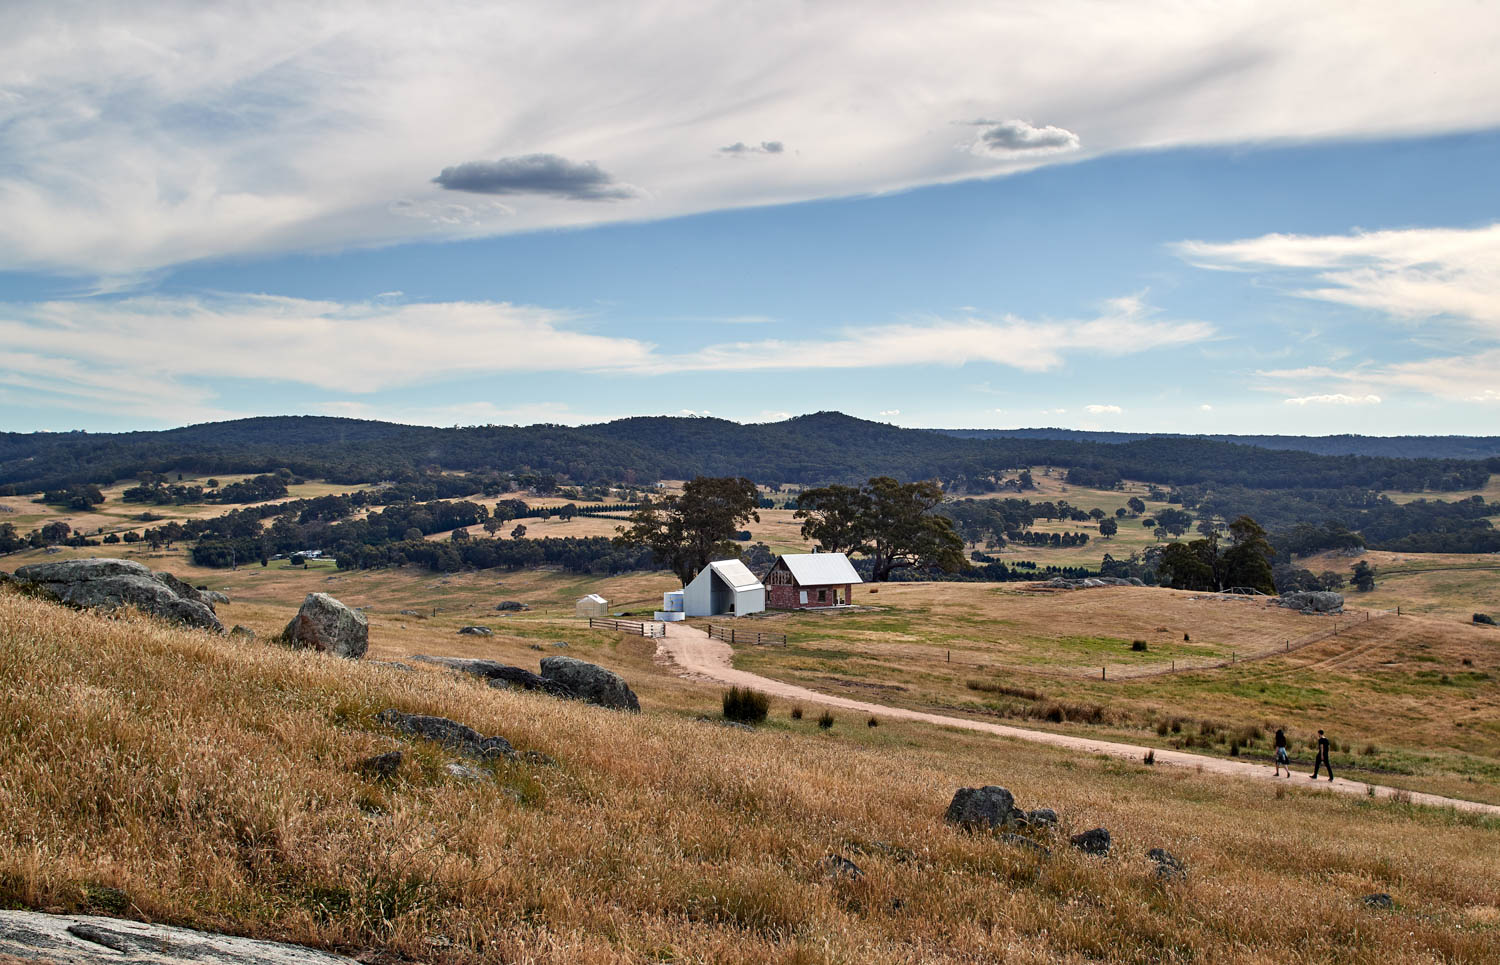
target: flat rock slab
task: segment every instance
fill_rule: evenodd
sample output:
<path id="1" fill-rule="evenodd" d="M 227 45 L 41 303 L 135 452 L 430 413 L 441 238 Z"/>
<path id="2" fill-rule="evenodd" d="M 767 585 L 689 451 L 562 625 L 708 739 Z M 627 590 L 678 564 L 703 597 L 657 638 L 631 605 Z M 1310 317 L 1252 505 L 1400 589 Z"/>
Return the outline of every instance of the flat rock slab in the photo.
<path id="1" fill-rule="evenodd" d="M 15 570 L 14 581 L 32 588 L 47 598 L 81 609 L 111 610 L 131 605 L 151 615 L 189 626 L 221 632 L 223 627 L 211 607 L 203 601 L 197 590 L 168 573 L 155 573 L 136 561 L 105 558 L 95 558 L 26 565 Z"/>
<path id="2" fill-rule="evenodd" d="M 51 915 L 25 911 L 0 911 L 0 954 L 27 961 L 74 965 L 182 965 L 197 963 L 205 965 L 356 965 L 355 960 L 303 947 L 97 916 Z"/>

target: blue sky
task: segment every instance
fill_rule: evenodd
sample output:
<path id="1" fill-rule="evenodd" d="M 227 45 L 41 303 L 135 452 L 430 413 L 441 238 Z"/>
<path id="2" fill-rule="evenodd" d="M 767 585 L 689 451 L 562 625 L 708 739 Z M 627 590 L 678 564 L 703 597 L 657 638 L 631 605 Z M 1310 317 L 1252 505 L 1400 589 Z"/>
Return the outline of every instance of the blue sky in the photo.
<path id="1" fill-rule="evenodd" d="M 87 3 L 35 5 L 0 16 L 0 235 L 0 428 L 120 430 L 292 411 L 437 424 L 592 422 L 628 415 L 698 413 L 754 422 L 825 409 L 912 426 L 1037 426 L 1201 432 L 1500 433 L 1500 83 L 1493 18 L 1471 3 L 1421 15 L 1333 5 L 1312 18 L 1291 4 L 1228 4 L 1188 16 L 1176 5 L 955 5 L 938 18 L 828 3 L 607 8 L 558 20 L 546 5 L 497 5 L 486 12 L 441 1 L 407 24 L 404 10 L 360 4 L 121 12 Z"/>

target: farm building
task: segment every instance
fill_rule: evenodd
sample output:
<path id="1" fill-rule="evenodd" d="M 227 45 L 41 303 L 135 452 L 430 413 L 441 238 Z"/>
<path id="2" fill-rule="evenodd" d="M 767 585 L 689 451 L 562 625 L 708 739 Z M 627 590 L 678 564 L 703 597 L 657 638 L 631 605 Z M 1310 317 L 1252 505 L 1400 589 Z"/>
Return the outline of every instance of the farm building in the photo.
<path id="1" fill-rule="evenodd" d="M 846 555 L 841 553 L 819 553 L 815 554 L 787 554 L 780 556 L 766 576 L 766 584 L 769 606 L 778 609 L 801 609 L 849 605 L 851 601 L 852 585 L 863 582 Z"/>
<path id="2" fill-rule="evenodd" d="M 710 562 L 683 590 L 683 612 L 690 617 L 730 615 L 739 616 L 764 611 L 766 604 L 765 587 L 740 560 L 736 560 Z"/>
<path id="3" fill-rule="evenodd" d="M 608 601 L 600 595 L 591 593 L 579 599 L 575 604 L 575 617 L 604 617 L 608 615 Z"/>

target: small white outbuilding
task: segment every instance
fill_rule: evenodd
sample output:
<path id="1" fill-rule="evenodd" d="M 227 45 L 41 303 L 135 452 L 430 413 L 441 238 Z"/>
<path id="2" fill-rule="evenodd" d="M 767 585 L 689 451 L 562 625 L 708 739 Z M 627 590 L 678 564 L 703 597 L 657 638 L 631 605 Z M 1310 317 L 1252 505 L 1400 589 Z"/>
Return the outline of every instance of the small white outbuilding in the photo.
<path id="1" fill-rule="evenodd" d="M 732 615 L 739 616 L 765 611 L 766 602 L 765 587 L 740 560 L 710 562 L 683 590 L 683 610 L 688 617 Z"/>
<path id="2" fill-rule="evenodd" d="M 575 604 L 575 617 L 604 617 L 608 615 L 608 601 L 600 595 L 592 593 L 579 599 Z"/>

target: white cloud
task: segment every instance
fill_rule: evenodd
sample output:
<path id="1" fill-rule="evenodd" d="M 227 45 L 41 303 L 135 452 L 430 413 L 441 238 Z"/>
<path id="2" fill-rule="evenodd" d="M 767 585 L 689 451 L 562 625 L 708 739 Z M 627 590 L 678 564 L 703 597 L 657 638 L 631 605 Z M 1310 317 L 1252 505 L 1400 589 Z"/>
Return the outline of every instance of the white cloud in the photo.
<path id="1" fill-rule="evenodd" d="M 1359 396 L 1337 393 L 1288 398 L 1283 401 L 1287 404 L 1300 406 L 1315 405 L 1371 405 L 1380 404 L 1382 400 L 1378 395 L 1368 394 Z"/>
<path id="2" fill-rule="evenodd" d="M 1110 404 L 1089 404 L 1085 406 L 1085 410 L 1092 414 L 1120 414 L 1124 411 L 1121 406 Z"/>
<path id="3" fill-rule="evenodd" d="M 1199 406 L 1200 411 L 1208 412 L 1213 410 L 1213 405 L 1205 403 Z"/>
<path id="4" fill-rule="evenodd" d="M 883 418 L 898 416 L 900 415 L 901 410 L 897 409 L 891 409 L 887 410 L 881 410 L 878 415 Z"/>
<path id="5" fill-rule="evenodd" d="M 1183 242 L 1176 247 L 1185 258 L 1204 266 L 1293 271 L 1314 275 L 1315 281 L 1309 286 L 1298 275 L 1292 290 L 1297 296 L 1376 310 L 1397 320 L 1416 321 L 1445 317 L 1487 336 L 1500 336 L 1500 223 L 1477 229 L 1423 228 L 1321 236 L 1271 234 L 1227 243 Z"/>
<path id="6" fill-rule="evenodd" d="M 1024 120 L 1013 119 L 1002 121 L 973 121 L 982 128 L 969 148 L 976 155 L 1007 159 L 1072 152 L 1080 148 L 1080 137 L 1073 132 L 1056 126 L 1037 127 Z"/>
<path id="7" fill-rule="evenodd" d="M 148 4 L 11 0 L 0 35 L 0 270 L 43 268 L 122 278 L 200 258 L 469 237 L 890 190 L 1022 170 L 1046 163 L 1118 151 L 1298 138 L 1405 135 L 1500 125 L 1500 58 L 1493 57 L 1491 8 L 1462 0 L 1370 8 L 1349 0 L 1308 8 L 1295 0 L 1189 6 L 1167 0 L 1113 5 L 1084 0 L 1001 6 L 980 0 L 930 7 L 777 0 L 751 8 L 725 0 L 686 5 L 477 5 L 461 0 L 376 6 L 354 0 L 223 5 L 171 0 Z M 507 203 L 445 191 L 431 180 L 464 163 L 502 164 L 542 155 L 597 166 L 615 183 L 641 189 L 615 204 L 582 202 L 566 193 L 508 195 Z M 976 117 L 1036 119 L 991 123 L 988 155 L 953 150 L 952 124 Z M 756 143 L 769 164 L 724 163 L 722 147 Z"/>
<path id="8" fill-rule="evenodd" d="M 1341 370 L 1320 366 L 1260 372 L 1261 377 L 1278 382 L 1306 385 L 1339 382 L 1349 387 L 1351 393 L 1372 394 L 1372 390 L 1414 392 L 1449 401 L 1490 403 L 1500 401 L 1496 372 L 1500 372 L 1500 347 L 1461 356 L 1439 357 L 1400 363 L 1362 365 Z M 1268 391 L 1282 391 L 1274 386 L 1268 386 Z"/>

